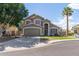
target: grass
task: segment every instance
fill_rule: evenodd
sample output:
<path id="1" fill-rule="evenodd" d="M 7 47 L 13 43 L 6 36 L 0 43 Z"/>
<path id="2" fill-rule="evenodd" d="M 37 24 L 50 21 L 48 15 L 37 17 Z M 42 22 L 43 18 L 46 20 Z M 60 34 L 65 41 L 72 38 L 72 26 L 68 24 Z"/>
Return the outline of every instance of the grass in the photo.
<path id="1" fill-rule="evenodd" d="M 67 36 L 69 37 L 61 36 L 43 36 L 43 38 L 46 38 L 50 40 L 72 40 L 77 39 L 73 36 Z"/>

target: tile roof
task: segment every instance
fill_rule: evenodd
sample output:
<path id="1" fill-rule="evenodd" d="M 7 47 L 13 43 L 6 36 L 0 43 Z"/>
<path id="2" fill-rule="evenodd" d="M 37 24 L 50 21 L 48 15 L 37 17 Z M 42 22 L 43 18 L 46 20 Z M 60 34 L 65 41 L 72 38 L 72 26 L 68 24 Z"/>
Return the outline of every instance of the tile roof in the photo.
<path id="1" fill-rule="evenodd" d="M 27 17 L 26 19 L 32 19 L 32 20 L 36 18 L 38 18 L 43 20 L 45 19 L 41 16 L 35 14 L 31 14 L 33 15 Z"/>

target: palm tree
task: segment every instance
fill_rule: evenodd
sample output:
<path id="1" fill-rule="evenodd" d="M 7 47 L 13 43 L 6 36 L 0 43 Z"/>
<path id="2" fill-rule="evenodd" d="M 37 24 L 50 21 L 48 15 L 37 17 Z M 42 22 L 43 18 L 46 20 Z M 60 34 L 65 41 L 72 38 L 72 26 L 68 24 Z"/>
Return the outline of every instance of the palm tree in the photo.
<path id="1" fill-rule="evenodd" d="M 66 16 L 67 24 L 66 35 L 67 36 L 68 36 L 69 26 L 69 16 L 71 16 L 73 12 L 72 8 L 68 7 L 65 7 L 63 11 L 63 16 Z"/>

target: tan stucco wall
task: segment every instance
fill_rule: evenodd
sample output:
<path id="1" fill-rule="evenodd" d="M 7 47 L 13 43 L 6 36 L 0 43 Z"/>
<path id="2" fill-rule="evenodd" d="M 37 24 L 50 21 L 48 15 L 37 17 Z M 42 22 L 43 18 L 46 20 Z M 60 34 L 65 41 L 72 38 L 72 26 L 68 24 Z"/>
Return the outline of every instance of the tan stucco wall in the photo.
<path id="1" fill-rule="evenodd" d="M 79 33 L 79 28 L 77 28 L 77 33 Z"/>
<path id="2" fill-rule="evenodd" d="M 7 33 L 12 34 L 12 30 L 13 32 L 14 30 L 15 34 L 18 34 L 18 28 L 14 26 L 10 26 L 12 27 L 8 27 L 7 30 L 6 28 L 7 34 L 9 34 Z"/>

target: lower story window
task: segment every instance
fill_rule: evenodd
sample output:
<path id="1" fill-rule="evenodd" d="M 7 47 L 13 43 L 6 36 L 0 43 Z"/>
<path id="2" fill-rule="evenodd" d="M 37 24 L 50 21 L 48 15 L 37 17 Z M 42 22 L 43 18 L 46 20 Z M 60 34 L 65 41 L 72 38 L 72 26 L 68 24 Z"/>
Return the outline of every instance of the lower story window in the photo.
<path id="1" fill-rule="evenodd" d="M 57 35 L 57 29 L 51 29 L 51 35 Z"/>

